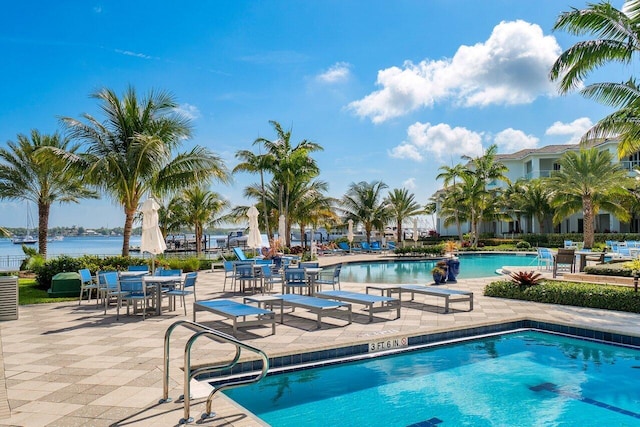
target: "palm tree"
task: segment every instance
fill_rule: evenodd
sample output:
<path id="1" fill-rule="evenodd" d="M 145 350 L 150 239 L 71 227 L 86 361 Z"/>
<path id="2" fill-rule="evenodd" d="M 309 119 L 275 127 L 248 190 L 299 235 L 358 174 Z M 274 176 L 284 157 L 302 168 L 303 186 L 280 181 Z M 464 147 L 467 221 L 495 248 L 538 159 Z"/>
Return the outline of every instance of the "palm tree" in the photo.
<path id="1" fill-rule="evenodd" d="M 36 130 L 32 130 L 30 136 L 19 134 L 16 142 L 9 141 L 6 148 L 0 148 L 0 198 L 12 200 L 29 200 L 38 206 L 38 246 L 39 254 L 46 258 L 48 225 L 51 205 L 55 202 L 66 203 L 72 202 L 77 203 L 80 198 L 97 198 L 97 194 L 87 189 L 78 170 L 68 167 L 64 159 L 49 152 L 48 148 L 75 153 L 78 145 L 71 145 L 69 140 L 61 136 L 57 132 L 51 135 L 43 134 Z"/>
<path id="2" fill-rule="evenodd" d="M 362 223 L 365 229 L 367 243 L 370 243 L 371 232 L 373 228 L 382 229 L 387 222 L 391 217 L 388 209 L 382 198 L 382 191 L 388 187 L 385 183 L 378 181 L 367 182 L 363 181 L 357 183 L 352 183 L 341 201 L 342 209 L 345 215 L 345 221 L 352 219 L 355 225 Z"/>
<path id="3" fill-rule="evenodd" d="M 640 1 L 633 0 L 624 3 L 624 11 L 616 9 L 608 2 L 593 4 L 582 10 L 576 9 L 560 14 L 554 26 L 554 30 L 562 29 L 576 36 L 593 35 L 596 39 L 579 41 L 561 54 L 554 64 L 550 72 L 551 81 L 560 81 L 559 90 L 563 94 L 579 88 L 587 76 L 596 69 L 610 62 L 618 62 L 630 65 L 634 55 L 640 51 Z M 583 136 L 582 143 L 597 138 L 615 137 L 619 136 L 621 140 L 618 151 L 620 157 L 633 153 L 639 149 L 640 128 L 638 119 L 640 115 L 640 98 L 637 85 L 632 78 L 626 83 L 594 83 L 581 90 L 582 95 L 618 109 L 600 121 Z"/>
<path id="4" fill-rule="evenodd" d="M 188 152 L 173 154 L 191 134 L 190 120 L 174 112 L 178 104 L 169 93 L 151 91 L 146 97 L 139 99 L 134 89 L 130 86 L 121 99 L 111 89 L 102 89 L 91 96 L 99 101 L 107 120 L 103 123 L 88 114 L 83 115 L 85 122 L 70 118 L 62 118 L 72 136 L 87 143 L 87 152 L 69 158 L 85 169 L 89 182 L 106 193 L 123 207 L 125 218 L 122 255 L 128 256 L 130 239 L 134 216 L 141 199 L 145 193 L 152 193 L 158 196 L 194 185 L 203 185 L 213 177 L 226 182 L 228 173 L 221 159 L 208 150 L 197 146 Z"/>
<path id="5" fill-rule="evenodd" d="M 266 232 L 269 237 L 272 237 L 270 232 L 269 221 L 269 217 L 267 208 L 265 188 L 264 177 L 264 173 L 270 169 L 274 162 L 272 156 L 261 154 L 257 155 L 249 150 L 240 150 L 236 152 L 235 157 L 241 160 L 242 162 L 235 166 L 232 173 L 243 172 L 256 173 L 256 172 L 260 174 L 260 185 L 264 219 L 266 227 Z M 253 144 L 257 144 L 255 140 Z"/>
<path id="6" fill-rule="evenodd" d="M 334 199 L 325 195 L 328 189 L 328 184 L 324 181 L 315 180 L 310 182 L 301 182 L 297 183 L 292 187 L 291 198 L 292 202 L 291 215 L 291 222 L 297 222 L 300 227 L 301 240 L 306 234 L 306 225 L 312 225 L 312 233 L 320 223 L 338 219 L 331 206 L 333 205 Z"/>
<path id="7" fill-rule="evenodd" d="M 494 144 L 489 147 L 483 156 L 473 158 L 468 156 L 462 156 L 462 158 L 469 161 L 469 170 L 466 174 L 462 176 L 466 195 L 466 200 L 470 202 L 472 244 L 473 248 L 477 246 L 479 235 L 478 231 L 480 223 L 486 216 L 485 210 L 493 206 L 493 202 L 498 188 L 492 189 L 487 188 L 497 181 L 502 181 L 508 184 L 510 181 L 506 175 L 508 168 L 501 162 L 496 160 L 497 150 L 497 145 Z"/>
<path id="8" fill-rule="evenodd" d="M 204 229 L 211 224 L 215 223 L 223 210 L 228 207 L 228 202 L 218 194 L 200 186 L 195 186 L 185 190 L 180 198 L 180 206 L 181 218 L 184 224 L 188 225 L 193 227 L 196 241 L 196 250 L 197 256 L 200 256 L 202 249 L 202 240 Z"/>
<path id="9" fill-rule="evenodd" d="M 438 169 L 443 171 L 437 175 L 435 179 L 443 179 L 445 198 L 449 190 L 449 186 L 452 185 L 455 187 L 458 180 L 464 175 L 468 174 L 468 169 L 460 163 L 452 167 L 446 166 L 442 166 Z M 462 229 L 458 209 L 454 206 L 453 213 L 460 243 L 463 241 Z"/>
<path id="10" fill-rule="evenodd" d="M 391 215 L 396 221 L 398 241 L 400 244 L 403 235 L 402 224 L 403 220 L 425 212 L 422 206 L 415 202 L 415 194 L 409 194 L 408 190 L 403 188 L 404 189 L 394 189 L 390 191 L 385 201 Z"/>
<path id="11" fill-rule="evenodd" d="M 551 190 L 549 184 L 548 179 L 534 179 L 527 182 L 522 186 L 523 192 L 520 197 L 520 209 L 526 214 L 536 218 L 539 226 L 539 233 L 545 233 L 545 218 L 553 213 L 553 209 L 551 205 Z"/>
<path id="12" fill-rule="evenodd" d="M 293 147 L 291 141 L 291 130 L 285 131 L 277 121 L 270 121 L 277 135 L 277 139 L 273 141 L 263 138 L 259 138 L 254 141 L 254 145 L 262 143 L 267 151 L 267 158 L 265 162 L 273 176 L 273 180 L 278 184 L 278 213 L 285 215 L 287 229 L 290 230 L 290 199 L 291 189 L 296 182 L 303 181 L 309 181 L 319 174 L 319 169 L 316 162 L 310 157 L 309 153 L 322 150 L 320 145 L 311 141 L 303 140 Z M 286 245 L 290 246 L 290 233 L 288 233 Z"/>
<path id="13" fill-rule="evenodd" d="M 607 151 L 600 151 L 596 148 L 582 149 L 578 152 L 572 151 L 566 152 L 559 160 L 560 170 L 550 179 L 554 188 L 551 205 L 556 209 L 553 222 L 558 223 L 564 218 L 582 210 L 584 229 L 584 244 L 585 248 L 592 248 L 594 241 L 594 219 L 601 208 L 619 217 L 623 221 L 629 220 L 629 212 L 624 207 L 623 201 L 630 196 L 627 188 L 633 188 L 633 183 L 626 171 L 617 163 L 612 163 L 612 155 Z"/>

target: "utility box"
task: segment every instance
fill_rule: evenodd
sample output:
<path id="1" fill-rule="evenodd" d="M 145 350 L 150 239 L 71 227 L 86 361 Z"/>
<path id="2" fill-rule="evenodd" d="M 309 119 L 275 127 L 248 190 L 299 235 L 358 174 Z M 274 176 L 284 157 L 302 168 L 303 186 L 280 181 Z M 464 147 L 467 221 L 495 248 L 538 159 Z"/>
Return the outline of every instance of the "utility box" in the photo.
<path id="1" fill-rule="evenodd" d="M 76 272 L 64 272 L 56 274 L 52 279 L 51 288 L 47 291 L 49 296 L 50 297 L 79 297 L 81 286 L 80 274 Z"/>
<path id="2" fill-rule="evenodd" d="M 18 276 L 0 276 L 0 321 L 11 320 L 18 320 Z"/>

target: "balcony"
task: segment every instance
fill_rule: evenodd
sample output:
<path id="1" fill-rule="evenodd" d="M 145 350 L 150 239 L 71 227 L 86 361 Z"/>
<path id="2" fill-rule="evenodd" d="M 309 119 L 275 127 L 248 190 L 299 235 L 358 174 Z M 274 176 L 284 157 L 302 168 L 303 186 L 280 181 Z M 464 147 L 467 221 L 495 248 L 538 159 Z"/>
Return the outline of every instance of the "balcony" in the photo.
<path id="1" fill-rule="evenodd" d="M 526 180 L 530 180 L 538 178 L 547 178 L 552 176 L 555 171 L 553 170 L 536 170 L 538 171 L 533 171 L 526 174 L 522 177 Z"/>

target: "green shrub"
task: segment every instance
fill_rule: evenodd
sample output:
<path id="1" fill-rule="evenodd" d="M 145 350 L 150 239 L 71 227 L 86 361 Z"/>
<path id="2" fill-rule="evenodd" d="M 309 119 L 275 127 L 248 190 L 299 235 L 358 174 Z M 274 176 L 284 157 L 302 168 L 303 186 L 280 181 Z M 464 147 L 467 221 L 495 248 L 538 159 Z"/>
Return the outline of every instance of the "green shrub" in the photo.
<path id="1" fill-rule="evenodd" d="M 84 266 L 80 260 L 66 255 L 61 255 L 61 256 L 47 260 L 44 264 L 36 266 L 33 271 L 36 275 L 36 280 L 38 288 L 42 290 L 47 290 L 51 285 L 51 279 L 57 274 L 61 272 L 76 272 Z"/>
<path id="2" fill-rule="evenodd" d="M 522 289 L 517 285 L 508 281 L 496 281 L 486 286 L 484 292 L 485 296 L 506 298 L 546 303 L 613 310 L 627 312 L 640 313 L 640 292 L 634 292 L 633 288 L 628 287 L 597 284 L 546 281 L 537 286 Z"/>
<path id="3" fill-rule="evenodd" d="M 424 256 L 429 255 L 442 256 L 444 253 L 444 244 L 439 244 L 437 245 L 431 245 L 419 247 L 400 247 L 395 249 L 394 254 L 401 255 Z"/>
<path id="4" fill-rule="evenodd" d="M 529 242 L 522 240 L 516 244 L 516 249 L 522 250 L 526 250 L 531 249 L 531 245 Z"/>
<path id="5" fill-rule="evenodd" d="M 589 274 L 609 276 L 633 277 L 632 269 L 624 265 L 628 263 L 622 262 L 610 262 L 612 263 L 601 264 L 590 266 L 585 267 L 585 273 Z"/>

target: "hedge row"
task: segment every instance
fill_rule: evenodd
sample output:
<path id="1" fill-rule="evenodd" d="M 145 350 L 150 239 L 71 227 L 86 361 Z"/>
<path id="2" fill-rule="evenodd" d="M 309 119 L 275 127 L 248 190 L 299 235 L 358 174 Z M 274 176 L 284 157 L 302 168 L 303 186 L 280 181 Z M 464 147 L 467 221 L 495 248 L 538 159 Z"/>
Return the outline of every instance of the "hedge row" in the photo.
<path id="1" fill-rule="evenodd" d="M 535 247 L 562 247 L 565 240 L 570 240 L 576 242 L 582 242 L 584 238 L 582 233 L 551 233 L 549 234 L 524 234 L 520 236 L 520 239 L 528 242 Z M 594 233 L 594 242 L 603 244 L 608 240 L 615 241 L 636 240 L 640 240 L 640 234 L 636 233 Z"/>
<path id="2" fill-rule="evenodd" d="M 585 273 L 597 275 L 612 276 L 632 277 L 633 273 L 632 269 L 627 266 L 625 266 L 626 262 L 615 262 L 613 263 L 599 264 L 585 267 Z"/>
<path id="3" fill-rule="evenodd" d="M 444 254 L 444 244 L 437 245 L 432 245 L 420 247 L 408 247 L 396 248 L 394 251 L 395 254 L 400 255 L 415 255 L 419 256 L 434 255 L 439 256 Z"/>
<path id="4" fill-rule="evenodd" d="M 509 281 L 497 281 L 486 286 L 484 292 L 485 296 L 506 298 L 545 303 L 604 309 L 636 313 L 640 313 L 640 292 L 634 292 L 634 288 L 599 284 L 546 281 L 540 284 L 523 289 Z"/>
<path id="5" fill-rule="evenodd" d="M 51 279 L 57 274 L 61 272 L 76 272 L 81 269 L 88 268 L 94 275 L 98 270 L 115 271 L 119 271 L 126 270 L 129 265 L 151 265 L 151 260 L 132 257 L 115 256 L 102 258 L 94 255 L 86 255 L 76 258 L 65 255 L 57 257 L 50 259 L 41 264 L 34 265 L 33 270 L 36 275 L 36 280 L 39 288 L 45 290 L 49 288 L 51 284 Z M 196 258 L 187 258 L 183 259 L 175 258 L 159 258 L 155 260 L 155 266 L 174 269 L 181 269 L 186 272 L 195 271 L 202 269 L 209 269 L 211 266 L 211 260 L 200 260 Z"/>

